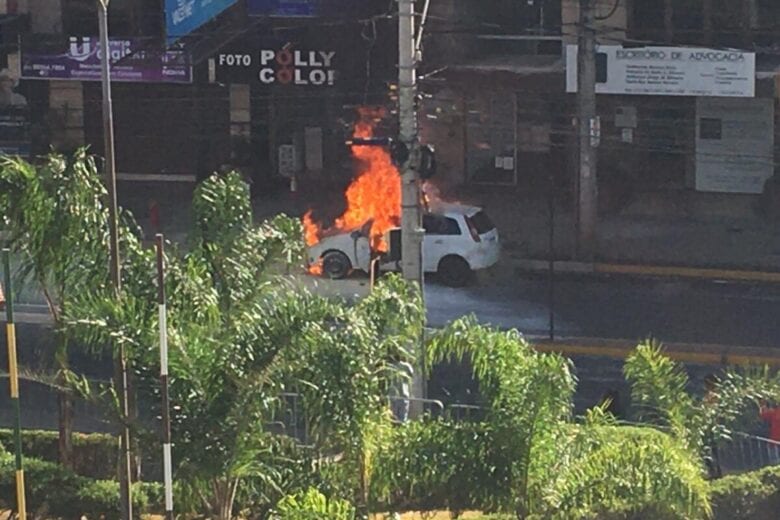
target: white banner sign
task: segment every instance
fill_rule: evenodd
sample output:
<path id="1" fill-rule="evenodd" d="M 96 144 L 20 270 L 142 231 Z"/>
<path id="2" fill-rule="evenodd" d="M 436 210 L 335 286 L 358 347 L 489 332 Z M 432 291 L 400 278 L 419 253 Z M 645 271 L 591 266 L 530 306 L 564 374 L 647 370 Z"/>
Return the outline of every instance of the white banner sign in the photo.
<path id="1" fill-rule="evenodd" d="M 774 175 L 774 99 L 711 99 L 703 98 L 696 101 L 696 187 L 697 191 L 758 194 L 763 192 L 765 181 Z"/>
<path id="2" fill-rule="evenodd" d="M 597 46 L 596 52 L 597 76 L 596 93 L 602 94 L 717 97 L 755 97 L 755 53 L 740 51 L 674 47 L 658 47 L 624 48 L 620 46 Z M 567 50 L 567 92 L 577 92 L 577 45 L 568 45 Z"/>

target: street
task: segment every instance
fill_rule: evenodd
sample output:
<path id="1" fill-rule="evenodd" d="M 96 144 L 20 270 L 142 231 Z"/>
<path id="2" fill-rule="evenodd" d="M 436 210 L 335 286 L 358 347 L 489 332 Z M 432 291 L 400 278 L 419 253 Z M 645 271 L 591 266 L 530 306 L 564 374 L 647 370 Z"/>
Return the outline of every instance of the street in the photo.
<path id="1" fill-rule="evenodd" d="M 756 284 L 683 279 L 559 275 L 555 281 L 553 310 L 556 336 L 611 339 L 639 340 L 651 337 L 664 342 L 773 348 L 780 346 L 780 286 L 773 284 Z M 447 287 L 428 279 L 425 288 L 428 325 L 437 328 L 465 315 L 474 315 L 479 322 L 505 329 L 514 328 L 529 336 L 546 336 L 549 331 L 550 304 L 548 279 L 543 275 L 522 274 L 513 277 L 484 275 L 475 283 L 463 288 Z M 346 280 L 334 281 L 315 278 L 303 278 L 303 284 L 316 292 L 349 297 L 367 294 L 369 283 L 365 276 L 355 275 Z"/>
<path id="2" fill-rule="evenodd" d="M 780 336 L 780 287 L 773 285 L 741 284 L 699 280 L 667 280 L 618 277 L 567 277 L 555 280 L 554 305 L 555 335 L 615 339 L 641 339 L 650 337 L 669 342 L 717 344 L 739 346 L 776 347 Z M 549 283 L 545 276 L 528 276 L 511 279 L 482 277 L 477 285 L 461 289 L 449 288 L 433 283 L 425 285 L 429 325 L 437 327 L 464 314 L 474 314 L 480 322 L 503 328 L 516 328 L 527 335 L 545 335 L 549 329 Z"/>
<path id="3" fill-rule="evenodd" d="M 780 325 L 780 286 L 770 284 L 724 283 L 705 280 L 559 275 L 555 282 L 555 336 L 639 341 L 650 336 L 663 342 L 773 348 L 779 347 Z M 516 328 L 528 337 L 546 337 L 549 331 L 549 285 L 545 275 L 518 274 L 512 278 L 506 269 L 502 272 L 481 274 L 478 281 L 465 288 L 446 287 L 429 278 L 425 288 L 428 325 L 437 329 L 462 316 L 473 315 L 482 323 L 505 329 Z M 596 403 L 608 389 L 619 389 L 627 400 L 621 360 L 602 356 L 573 356 L 579 384 L 575 404 L 580 411 Z M 466 367 L 448 366 L 435 370 L 429 388 L 430 396 L 450 402 L 474 402 L 476 388 Z M 347 279 L 335 281 L 304 275 L 297 277 L 300 285 L 320 294 L 356 299 L 369 293 L 369 280 L 365 275 L 356 274 Z M 22 305 L 20 318 L 31 324 L 43 322 L 45 307 Z M 703 378 L 718 367 L 686 364 L 691 379 L 698 387 Z"/>
<path id="4" fill-rule="evenodd" d="M 641 278 L 621 276 L 584 276 L 560 275 L 555 279 L 554 308 L 555 336 L 631 340 L 652 337 L 665 342 L 773 348 L 780 345 L 780 285 L 725 282 L 706 280 Z M 425 287 L 428 326 L 438 328 L 461 316 L 474 315 L 479 322 L 505 329 L 514 328 L 529 336 L 546 336 L 549 332 L 550 301 L 548 280 L 545 275 L 518 274 L 512 277 L 503 272 L 502 276 L 487 274 L 469 286 L 461 288 L 446 287 L 429 278 Z M 298 278 L 300 285 L 320 294 L 351 298 L 366 295 L 370 288 L 366 275 L 356 274 L 345 280 L 331 280 L 303 275 Z M 17 322 L 44 323 L 46 311 L 42 298 L 33 292 L 25 292 L 19 306 Z"/>

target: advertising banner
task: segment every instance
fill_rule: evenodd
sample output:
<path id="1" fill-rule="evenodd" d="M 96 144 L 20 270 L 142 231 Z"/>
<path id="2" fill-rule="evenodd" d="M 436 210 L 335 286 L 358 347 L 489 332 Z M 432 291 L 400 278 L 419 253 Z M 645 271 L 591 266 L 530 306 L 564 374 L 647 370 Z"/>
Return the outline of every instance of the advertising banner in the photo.
<path id="1" fill-rule="evenodd" d="M 57 42 L 32 40 L 23 42 L 21 53 L 21 76 L 26 79 L 96 81 L 101 79 L 101 48 L 98 37 L 71 37 L 66 41 Z M 145 49 L 146 41 L 135 39 L 110 39 L 111 81 L 128 82 L 192 83 L 192 71 L 187 54 L 182 51 L 166 51 Z"/>
<path id="2" fill-rule="evenodd" d="M 624 48 L 620 46 L 597 46 L 596 52 L 597 76 L 596 93 L 601 94 L 717 97 L 755 97 L 755 53 L 732 50 L 674 47 L 656 47 Z M 577 92 L 577 45 L 568 45 L 567 50 L 567 92 Z"/>
<path id="3" fill-rule="evenodd" d="M 314 17 L 319 15 L 322 0 L 247 0 L 247 10 L 249 15 L 284 17 Z"/>
<path id="4" fill-rule="evenodd" d="M 165 0 L 166 26 L 166 32 L 169 43 L 179 39 L 185 36 L 206 23 L 237 2 L 237 0 Z"/>

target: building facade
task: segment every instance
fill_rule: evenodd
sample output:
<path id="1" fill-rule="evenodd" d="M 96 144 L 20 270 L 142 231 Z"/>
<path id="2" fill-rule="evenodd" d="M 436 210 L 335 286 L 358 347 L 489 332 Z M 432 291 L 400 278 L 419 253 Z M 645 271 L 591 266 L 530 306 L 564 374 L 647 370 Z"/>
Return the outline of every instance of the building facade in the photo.
<path id="1" fill-rule="evenodd" d="M 338 149 L 355 107 L 367 103 L 388 103 L 388 86 L 396 72 L 392 53 L 396 40 L 385 1 L 302 0 L 281 3 L 258 0 L 219 0 L 187 16 L 174 13 L 176 5 L 169 0 L 112 0 L 109 11 L 117 164 L 120 180 L 193 181 L 221 168 L 240 167 L 257 188 L 281 175 L 337 176 L 346 154 Z M 87 144 L 98 155 L 103 150 L 97 16 L 94 0 L 17 0 L 16 7 L 23 24 L 8 40 L 21 44 L 5 47 L 8 73 L 15 80 L 13 93 L 26 98 L 32 126 L 31 155 L 44 153 L 51 148 L 66 150 Z"/>
<path id="2" fill-rule="evenodd" d="M 725 94 L 707 90 L 724 78 L 707 80 L 708 72 L 698 70 L 693 62 L 675 64 L 679 73 L 700 76 L 700 89 L 661 92 L 599 89 L 598 104 L 602 131 L 599 172 L 606 207 L 625 199 L 629 191 L 673 187 L 692 190 L 759 194 L 774 172 L 778 68 L 777 23 L 780 19 L 780 3 L 755 0 L 688 0 L 679 3 L 668 0 L 626 1 L 596 0 L 596 38 L 605 56 L 609 48 L 630 49 L 661 46 L 682 52 L 690 49 L 707 60 L 706 49 L 727 51 L 713 54 L 711 72 L 722 69 L 725 76 L 740 74 L 747 88 Z M 566 86 L 566 76 L 576 84 L 576 52 L 566 54 L 577 41 L 579 2 L 575 0 L 536 2 L 492 2 L 493 10 L 478 2 L 436 2 L 441 32 L 458 34 L 457 41 L 439 39 L 426 56 L 426 67 L 442 71 L 431 76 L 425 86 L 433 95 L 425 128 L 431 139 L 446 147 L 445 159 L 452 182 L 517 186 L 542 181 L 551 170 L 562 179 L 573 179 L 576 154 L 573 138 L 576 97 Z M 707 125 L 714 125 L 742 134 L 731 140 L 721 132 L 721 139 L 708 138 Z M 717 61 L 731 58 L 752 60 L 750 66 Z M 737 151 L 756 156 L 754 162 L 740 157 Z M 631 63 L 628 68 L 635 71 L 647 64 Z M 756 134 L 756 139 L 744 139 L 746 133 Z M 744 170 L 743 183 L 735 169 Z"/>

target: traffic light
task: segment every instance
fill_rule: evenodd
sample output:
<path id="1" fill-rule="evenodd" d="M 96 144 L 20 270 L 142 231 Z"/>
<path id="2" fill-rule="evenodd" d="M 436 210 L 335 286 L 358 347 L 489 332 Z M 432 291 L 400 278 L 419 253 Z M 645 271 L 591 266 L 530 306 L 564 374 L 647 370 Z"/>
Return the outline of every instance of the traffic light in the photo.
<path id="1" fill-rule="evenodd" d="M 435 175 L 437 170 L 437 164 L 435 150 L 431 145 L 421 145 L 420 150 L 420 154 L 419 175 L 422 180 L 426 180 L 429 179 Z"/>
<path id="2" fill-rule="evenodd" d="M 406 144 L 399 140 L 393 140 L 390 144 L 390 153 L 393 163 L 396 167 L 401 168 L 406 164 L 410 157 L 410 152 Z"/>
<path id="3" fill-rule="evenodd" d="M 375 146 L 388 147 L 393 164 L 401 171 L 411 157 L 411 153 L 408 147 L 404 142 L 395 139 L 375 137 L 368 138 L 353 138 L 345 142 L 348 146 Z M 420 145 L 419 152 L 419 163 L 417 167 L 419 175 L 422 180 L 428 180 L 436 174 L 437 164 L 435 150 L 431 145 Z"/>

